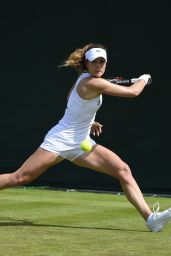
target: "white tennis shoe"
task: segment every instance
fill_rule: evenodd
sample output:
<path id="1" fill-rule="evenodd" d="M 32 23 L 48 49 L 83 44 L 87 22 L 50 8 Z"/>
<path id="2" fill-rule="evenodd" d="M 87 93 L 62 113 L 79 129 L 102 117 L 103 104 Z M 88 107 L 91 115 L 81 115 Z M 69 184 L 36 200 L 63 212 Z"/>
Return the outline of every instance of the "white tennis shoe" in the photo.
<path id="1" fill-rule="evenodd" d="M 158 232 L 162 230 L 165 225 L 169 222 L 170 219 L 171 221 L 171 208 L 168 209 L 164 211 L 160 212 L 159 213 L 160 206 L 159 208 L 159 204 L 158 202 L 154 205 L 153 210 L 153 212 L 148 218 L 146 222 L 146 224 L 150 231 L 154 232 Z M 155 211 L 154 209 L 156 206 L 157 204 L 157 208 Z"/>

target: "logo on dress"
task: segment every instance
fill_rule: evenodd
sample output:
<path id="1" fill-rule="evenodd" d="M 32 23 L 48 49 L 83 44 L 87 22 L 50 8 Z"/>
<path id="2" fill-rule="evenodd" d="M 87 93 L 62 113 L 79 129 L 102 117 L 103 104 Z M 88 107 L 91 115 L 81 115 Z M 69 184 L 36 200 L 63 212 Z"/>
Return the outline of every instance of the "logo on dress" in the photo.
<path id="1" fill-rule="evenodd" d="M 101 104 L 101 100 L 98 100 L 97 105 L 100 106 Z"/>

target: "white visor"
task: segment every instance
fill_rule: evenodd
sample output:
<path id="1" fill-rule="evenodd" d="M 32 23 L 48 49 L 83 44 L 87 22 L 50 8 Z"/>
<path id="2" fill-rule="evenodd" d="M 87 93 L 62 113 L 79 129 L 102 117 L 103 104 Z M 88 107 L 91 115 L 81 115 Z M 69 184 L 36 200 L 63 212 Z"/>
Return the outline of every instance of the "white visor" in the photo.
<path id="1" fill-rule="evenodd" d="M 88 50 L 85 54 L 85 59 L 88 59 L 89 61 L 93 61 L 97 58 L 100 57 L 104 58 L 107 63 L 107 55 L 106 50 L 105 50 L 101 48 L 92 48 Z"/>

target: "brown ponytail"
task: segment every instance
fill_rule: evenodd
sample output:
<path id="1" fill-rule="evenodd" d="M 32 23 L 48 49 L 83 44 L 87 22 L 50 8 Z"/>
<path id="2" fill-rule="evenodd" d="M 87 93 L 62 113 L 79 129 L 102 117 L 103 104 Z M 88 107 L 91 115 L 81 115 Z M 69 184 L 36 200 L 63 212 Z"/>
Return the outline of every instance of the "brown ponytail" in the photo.
<path id="1" fill-rule="evenodd" d="M 101 48 L 106 50 L 106 49 L 103 45 L 99 44 L 95 44 L 91 43 L 86 45 L 82 48 L 79 48 L 74 51 L 74 52 L 70 54 L 67 60 L 65 60 L 63 65 L 62 66 L 74 68 L 78 73 L 79 74 L 84 73 L 82 72 L 86 71 L 85 60 L 85 54 L 89 49 L 94 48 Z"/>

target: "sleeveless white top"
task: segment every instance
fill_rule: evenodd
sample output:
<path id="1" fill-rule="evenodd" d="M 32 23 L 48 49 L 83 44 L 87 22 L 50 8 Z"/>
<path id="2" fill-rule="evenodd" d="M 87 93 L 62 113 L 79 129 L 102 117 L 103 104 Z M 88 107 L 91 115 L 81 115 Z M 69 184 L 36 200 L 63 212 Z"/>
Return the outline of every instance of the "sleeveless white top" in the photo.
<path id="1" fill-rule="evenodd" d="M 78 78 L 68 100 L 64 115 L 60 121 L 48 132 L 45 138 L 49 140 L 55 140 L 59 147 L 61 146 L 63 150 L 68 150 L 73 148 L 77 145 L 79 145 L 82 140 L 90 138 L 90 132 L 91 126 L 94 122 L 97 110 L 99 109 L 102 103 L 102 95 L 90 100 L 85 100 L 80 97 L 77 92 L 77 86 L 81 80 L 87 77 L 92 76 L 88 73 L 83 73 Z"/>

